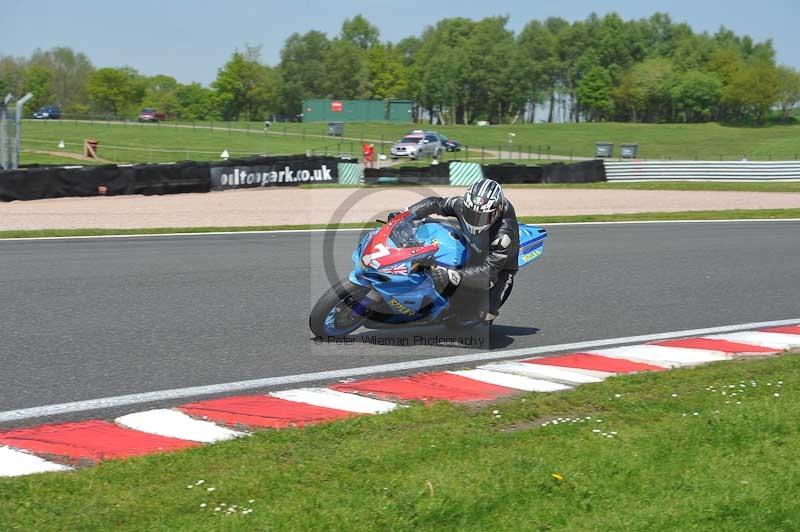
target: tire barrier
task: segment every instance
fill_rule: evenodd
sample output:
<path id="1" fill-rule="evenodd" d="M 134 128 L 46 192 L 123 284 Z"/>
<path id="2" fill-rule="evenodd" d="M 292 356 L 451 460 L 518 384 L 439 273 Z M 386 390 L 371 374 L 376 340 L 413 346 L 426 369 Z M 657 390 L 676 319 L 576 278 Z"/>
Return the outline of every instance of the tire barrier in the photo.
<path id="1" fill-rule="evenodd" d="M 606 181 L 606 175 L 603 161 L 598 159 L 569 164 L 557 163 L 543 166 L 542 183 L 585 183 Z"/>
<path id="2" fill-rule="evenodd" d="M 559 163 L 540 166 L 505 164 L 480 166 L 476 163 L 456 161 L 423 167 L 363 168 L 356 160 L 331 157 L 284 156 L 280 157 L 259 156 L 210 162 L 185 161 L 166 164 L 103 165 L 93 166 L 35 167 L 0 172 L 0 201 L 29 200 L 73 196 L 77 197 L 133 194 L 152 195 L 207 192 L 214 190 L 335 183 L 350 184 L 370 184 L 391 183 L 465 186 L 485 176 L 504 184 L 527 183 L 582 183 L 606 180 L 604 161 L 597 160 L 568 164 Z"/>
<path id="3" fill-rule="evenodd" d="M 698 161 L 604 161 L 605 170 L 609 181 L 734 181 L 755 182 L 762 181 L 795 182 L 800 181 L 800 161 L 730 161 L 726 162 Z"/>
<path id="4" fill-rule="evenodd" d="M 60 197 L 60 181 L 55 173 L 49 169 L 35 168 L 27 170 L 12 170 L 0 172 L 0 200 L 7 201 Z"/>
<path id="5" fill-rule="evenodd" d="M 121 173 L 125 176 L 124 180 L 130 184 L 130 194 L 157 195 L 196 192 L 206 192 L 210 191 L 209 170 L 209 164 L 187 161 L 171 164 L 154 164 L 123 166 L 119 167 Z"/>
<path id="6" fill-rule="evenodd" d="M 492 179 L 502 184 L 551 183 L 579 183 L 605 181 L 605 171 L 601 159 L 569 164 L 557 163 L 540 166 L 530 166 L 507 163 L 482 166 L 476 163 L 457 161 L 424 167 L 392 167 L 380 169 L 366 168 L 364 172 L 364 180 L 366 184 L 398 183 L 467 186 L 475 181 L 484 177 Z"/>
<path id="7" fill-rule="evenodd" d="M 516 165 L 511 163 L 501 164 L 487 165 L 483 166 L 483 175 L 502 184 L 542 183 L 543 166 L 532 166 Z"/>
<path id="8" fill-rule="evenodd" d="M 309 157 L 298 155 L 294 156 L 272 157 L 262 156 L 216 162 L 185 161 L 166 164 L 146 164 L 48 167 L 38 166 L 9 171 L 0 171 L 0 201 L 31 200 L 62 197 L 76 197 L 137 194 L 148 195 L 198 193 L 235 188 L 247 188 L 276 185 L 280 186 L 321 183 L 338 183 L 339 163 L 348 163 L 357 167 L 353 160 L 343 160 L 333 157 Z M 360 171 L 348 170 L 355 175 L 360 177 Z"/>
<path id="9" fill-rule="evenodd" d="M 122 195 L 131 193 L 131 184 L 125 180 L 115 164 L 109 165 L 89 166 L 72 169 L 66 169 L 57 173 L 60 182 L 59 193 L 63 196 L 87 197 L 101 195 Z"/>
<path id="10" fill-rule="evenodd" d="M 364 180 L 366 184 L 377 184 L 386 182 L 406 184 L 419 184 L 450 185 L 449 163 L 442 163 L 437 165 L 432 165 L 425 167 L 392 167 L 380 169 L 378 168 L 365 168 L 364 173 Z"/>

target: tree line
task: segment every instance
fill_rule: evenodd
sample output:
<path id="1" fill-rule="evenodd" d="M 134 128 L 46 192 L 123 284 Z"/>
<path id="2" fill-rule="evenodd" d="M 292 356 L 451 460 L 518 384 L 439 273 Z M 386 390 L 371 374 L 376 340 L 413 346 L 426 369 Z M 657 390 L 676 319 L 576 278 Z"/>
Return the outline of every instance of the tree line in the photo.
<path id="1" fill-rule="evenodd" d="M 277 66 L 263 63 L 260 47 L 250 46 L 234 51 L 208 88 L 198 83 L 182 84 L 169 75 L 144 76 L 130 67 L 95 68 L 86 55 L 66 47 L 35 51 L 29 58 L 0 57 L 0 94 L 33 92 L 32 107 L 48 104 L 60 104 L 63 113 L 132 116 L 142 107 L 154 107 L 173 118 L 192 120 L 262 120 L 273 116 L 295 120 L 302 112 L 302 100 L 312 98 L 357 99 L 410 99 L 416 102 L 415 116 L 440 123 L 469 124 L 483 119 L 492 123 L 574 121 L 685 122 L 717 121 L 761 124 L 769 119 L 790 120 L 793 108 L 800 99 L 800 72 L 777 64 L 771 39 L 760 43 L 723 27 L 714 34 L 694 32 L 688 24 L 674 22 L 663 12 L 641 20 L 624 20 L 614 13 L 572 22 L 559 18 L 530 21 L 518 34 L 507 28 L 508 17 L 488 17 L 477 21 L 464 18 L 444 18 L 418 35 L 407 37 L 395 43 L 381 40 L 379 29 L 360 15 L 344 21 L 338 34 L 331 38 L 317 30 L 292 34 L 284 43 Z"/>

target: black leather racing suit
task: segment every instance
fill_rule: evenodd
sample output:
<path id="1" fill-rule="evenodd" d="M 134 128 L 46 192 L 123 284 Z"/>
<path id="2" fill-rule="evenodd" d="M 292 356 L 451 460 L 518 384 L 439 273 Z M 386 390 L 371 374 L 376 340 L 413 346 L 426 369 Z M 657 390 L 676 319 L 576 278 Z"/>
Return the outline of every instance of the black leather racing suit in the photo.
<path id="1" fill-rule="evenodd" d="M 476 235 L 470 233 L 460 214 L 463 204 L 462 197 L 430 197 L 420 201 L 409 207 L 410 211 L 420 219 L 433 214 L 456 218 L 468 240 L 468 260 L 464 268 L 460 270 L 461 278 L 459 289 L 464 288 L 471 292 L 479 291 L 485 295 L 488 290 L 488 311 L 494 315 L 507 298 L 513 285 L 513 276 L 518 269 L 519 239 L 519 228 L 513 205 L 505 198 L 502 214 L 493 225 Z"/>

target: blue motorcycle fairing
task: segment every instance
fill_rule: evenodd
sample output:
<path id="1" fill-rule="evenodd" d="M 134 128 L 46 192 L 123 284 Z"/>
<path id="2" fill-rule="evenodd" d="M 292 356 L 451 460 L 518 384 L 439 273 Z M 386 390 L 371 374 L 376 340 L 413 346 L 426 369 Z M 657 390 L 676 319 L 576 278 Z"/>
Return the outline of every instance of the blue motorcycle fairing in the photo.
<path id="1" fill-rule="evenodd" d="M 412 259 L 380 268 L 375 268 L 362 264 L 364 249 L 376 234 L 374 229 L 362 238 L 353 255 L 354 270 L 349 274 L 350 281 L 361 286 L 369 287 L 379 294 L 388 308 L 394 313 L 383 320 L 389 323 L 407 323 L 417 321 L 424 317 L 437 318 L 448 306 L 449 302 L 436 291 L 428 272 L 414 271 L 414 263 L 427 258 L 430 254 L 419 255 Z M 458 228 L 438 221 L 425 220 L 414 229 L 414 236 L 420 245 L 438 244 L 438 249 L 433 254 L 433 262 L 439 266 L 458 269 L 466 265 L 468 252 L 465 239 Z M 520 252 L 518 262 L 519 267 L 527 266 L 541 256 L 547 231 L 537 226 L 520 224 Z M 364 300 L 359 308 L 369 307 L 370 302 Z M 389 242 L 393 247 L 398 245 L 390 236 Z"/>
<path id="2" fill-rule="evenodd" d="M 548 236 L 547 230 L 537 226 L 526 224 L 519 224 L 520 242 L 520 248 L 518 258 L 518 267 L 524 267 L 536 260 L 543 254 L 543 244 Z"/>

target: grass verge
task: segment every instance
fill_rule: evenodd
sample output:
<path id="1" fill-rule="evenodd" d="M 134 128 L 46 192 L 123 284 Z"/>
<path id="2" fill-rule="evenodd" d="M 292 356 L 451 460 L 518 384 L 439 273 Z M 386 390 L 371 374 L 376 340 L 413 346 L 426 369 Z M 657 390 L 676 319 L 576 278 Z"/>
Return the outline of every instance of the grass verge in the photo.
<path id="1" fill-rule="evenodd" d="M 539 224 L 631 221 L 668 221 L 758 219 L 800 219 L 800 208 L 796 209 L 779 209 L 663 212 L 650 212 L 608 215 L 604 214 L 565 216 L 523 216 L 518 218 L 522 223 Z M 94 228 L 23 230 L 0 230 L 0 238 L 34 238 L 84 236 L 104 236 L 149 234 L 153 235 L 177 233 L 241 232 L 254 231 L 297 230 L 328 229 L 371 228 L 375 226 L 374 222 L 358 223 L 255 226 L 219 227 L 193 227 L 114 229 Z"/>
<path id="2" fill-rule="evenodd" d="M 627 183 L 609 182 L 599 183 L 553 184 L 504 184 L 503 189 L 586 189 L 651 190 L 698 191 L 768 192 L 794 193 L 800 191 L 800 182 L 649 182 Z M 302 184 L 298 187 L 302 189 L 327 188 L 362 188 L 366 185 L 314 184 L 315 185 Z M 402 182 L 398 180 L 397 183 L 386 183 L 376 186 L 394 186 L 409 187 L 418 185 L 407 182 Z M 464 186 L 451 186 L 452 190 L 462 191 Z M 439 187 L 449 185 L 435 185 Z M 420 184 L 418 186 L 429 186 Z"/>
<path id="3" fill-rule="evenodd" d="M 54 149 L 60 140 L 65 140 L 68 150 L 80 151 L 84 138 L 91 137 L 100 140 L 100 155 L 111 160 L 135 162 L 162 162 L 184 159 L 214 160 L 224 148 L 232 154 L 282 153 L 303 153 L 309 149 L 332 154 L 346 152 L 359 155 L 361 142 L 374 142 L 380 153 L 387 153 L 392 143 L 417 125 L 406 123 L 350 122 L 345 125 L 345 138 L 327 137 L 327 123 L 275 123 L 265 137 L 263 123 L 231 122 L 203 122 L 184 124 L 169 122 L 153 125 L 97 123 L 59 120 L 55 121 L 24 121 L 23 146 L 29 149 Z M 425 129 L 432 129 L 458 140 L 474 154 L 482 152 L 487 158 L 498 152 L 503 160 L 508 149 L 526 154 L 546 159 L 548 153 L 570 156 L 594 157 L 597 141 L 614 142 L 616 154 L 621 143 L 634 142 L 639 144 L 639 155 L 648 159 L 713 160 L 797 160 L 800 154 L 796 141 L 800 125 L 778 125 L 763 127 L 731 127 L 714 123 L 696 124 L 584 123 L 574 124 L 531 124 L 497 125 L 488 127 L 418 125 Z M 515 134 L 513 146 L 508 144 L 509 133 Z"/>
<path id="4" fill-rule="evenodd" d="M 800 521 L 796 493 L 800 478 L 796 460 L 800 447 L 800 360 L 795 354 L 776 358 L 730 362 L 660 373 L 616 377 L 566 393 L 530 394 L 476 407 L 441 403 L 303 429 L 261 432 L 250 438 L 178 453 L 109 463 L 74 473 L 0 479 L 0 530 L 194 530 L 201 529 L 474 530 L 789 530 Z M 236 504 L 238 510 L 227 515 L 226 507 Z M 245 516 L 239 510 L 244 507 L 254 510 Z"/>
<path id="5" fill-rule="evenodd" d="M 729 191 L 752 192 L 800 192 L 800 182 L 768 182 L 764 183 L 754 182 L 745 183 L 741 182 L 651 182 L 629 183 L 603 182 L 599 183 L 571 184 L 537 184 L 503 185 L 503 188 L 527 188 L 540 189 L 557 188 L 580 189 L 657 190 L 700 191 Z"/>

